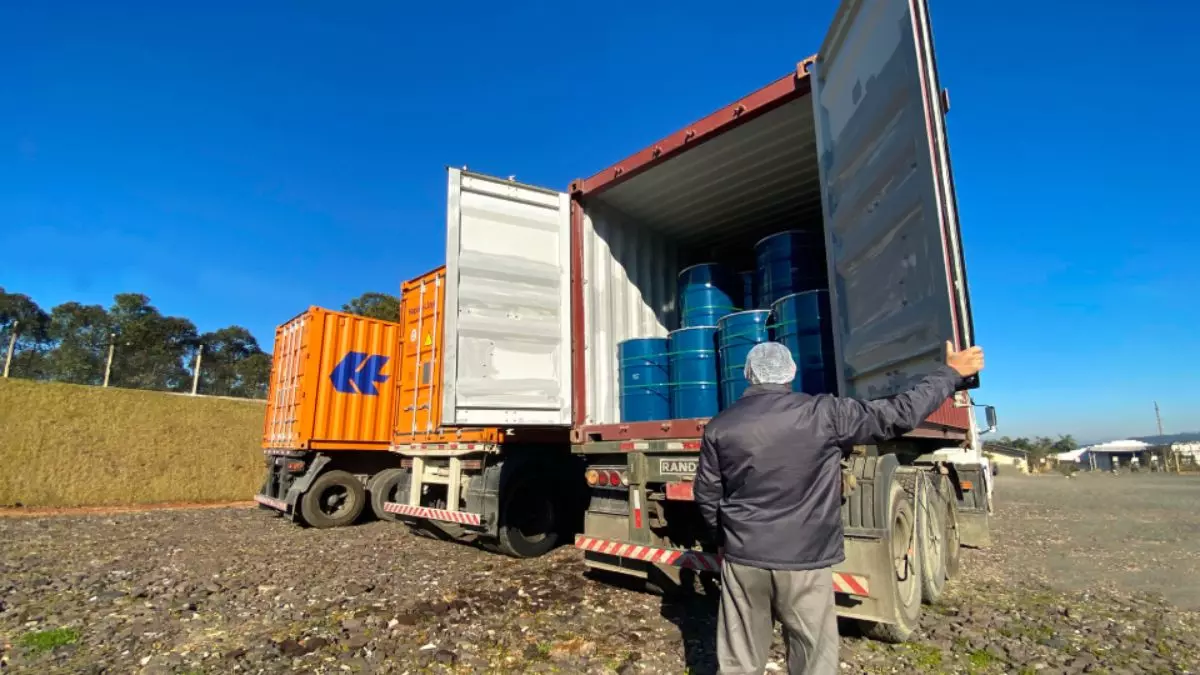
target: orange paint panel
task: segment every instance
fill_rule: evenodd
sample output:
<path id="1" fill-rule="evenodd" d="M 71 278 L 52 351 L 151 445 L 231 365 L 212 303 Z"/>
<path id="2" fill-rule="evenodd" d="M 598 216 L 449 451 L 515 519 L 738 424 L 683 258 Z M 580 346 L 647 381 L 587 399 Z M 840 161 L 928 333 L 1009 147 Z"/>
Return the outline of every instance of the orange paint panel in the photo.
<path id="1" fill-rule="evenodd" d="M 442 426 L 443 366 L 444 343 L 446 270 L 443 266 L 404 283 L 401 290 L 401 365 L 399 376 L 393 385 L 395 391 L 394 430 L 393 439 L 396 444 L 468 442 L 498 443 L 503 439 L 500 430 L 495 428 L 446 428 Z"/>
<path id="2" fill-rule="evenodd" d="M 263 439 L 263 448 L 386 450 L 389 444 L 396 393 L 394 382 L 400 369 L 400 324 L 313 307 L 277 329 Z"/>

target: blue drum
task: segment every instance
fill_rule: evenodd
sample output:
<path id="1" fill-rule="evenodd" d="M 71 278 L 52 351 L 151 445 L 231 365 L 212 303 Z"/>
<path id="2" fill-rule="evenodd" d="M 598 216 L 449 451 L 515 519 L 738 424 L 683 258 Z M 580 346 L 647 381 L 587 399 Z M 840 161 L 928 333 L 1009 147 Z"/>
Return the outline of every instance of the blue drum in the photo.
<path id="1" fill-rule="evenodd" d="M 757 269 L 757 299 L 759 308 L 769 308 L 777 301 L 785 296 L 805 291 L 826 288 L 828 283 L 823 234 L 820 230 L 813 232 L 792 230 L 765 237 L 754 246 Z"/>
<path id="2" fill-rule="evenodd" d="M 790 350 L 797 366 L 797 376 L 792 386 L 795 391 L 815 395 L 825 393 L 836 393 L 836 371 L 834 365 L 834 354 L 828 290 L 815 290 L 787 296 L 775 302 L 773 306 L 776 339 Z"/>
<path id="3" fill-rule="evenodd" d="M 745 377 L 744 368 L 748 353 L 757 344 L 769 341 L 768 327 L 770 315 L 770 310 L 749 310 L 730 314 L 722 318 L 718 325 L 718 339 L 720 370 L 721 406 L 723 410 L 739 399 L 749 384 Z"/>
<path id="4" fill-rule="evenodd" d="M 716 415 L 719 410 L 716 327 L 692 327 L 674 331 L 669 334 L 669 385 L 671 416 L 675 419 L 709 418 Z"/>
<path id="5" fill-rule="evenodd" d="M 737 278 L 726 268 L 716 263 L 707 263 L 690 266 L 681 271 L 678 276 L 678 302 L 681 328 L 715 326 L 721 317 L 735 310 L 742 296 L 741 291 L 737 289 Z"/>
<path id="6" fill-rule="evenodd" d="M 756 309 L 756 296 L 755 289 L 757 281 L 757 273 L 753 270 L 740 272 L 739 276 L 741 280 L 743 292 L 742 310 Z"/>
<path id="7" fill-rule="evenodd" d="M 668 383 L 669 379 L 668 340 L 664 338 L 638 338 L 624 341 L 618 344 L 618 363 L 619 367 L 621 422 L 652 421 L 670 419 L 670 413 Z"/>

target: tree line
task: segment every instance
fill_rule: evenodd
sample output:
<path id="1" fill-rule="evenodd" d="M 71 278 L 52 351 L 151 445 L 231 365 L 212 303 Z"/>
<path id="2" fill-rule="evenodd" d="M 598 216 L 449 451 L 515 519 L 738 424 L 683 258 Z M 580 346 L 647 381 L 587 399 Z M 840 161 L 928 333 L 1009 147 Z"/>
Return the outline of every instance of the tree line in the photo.
<path id="1" fill-rule="evenodd" d="M 177 392 L 191 392 L 197 353 L 203 350 L 197 393 L 248 398 L 266 398 L 272 359 L 246 327 L 234 325 L 201 334 L 190 319 L 164 315 L 142 293 L 117 293 L 109 307 L 67 301 L 46 311 L 27 295 L 0 291 L 0 367 L 5 361 L 10 343 L 14 349 L 8 371 L 11 377 L 89 385 L 103 385 L 111 347 L 112 361 L 108 380 L 109 386 Z M 395 321 L 399 313 L 398 298 L 379 293 L 367 293 L 344 304 L 343 311 Z"/>
<path id="2" fill-rule="evenodd" d="M 984 448 L 985 452 L 994 447 L 1013 449 L 1024 451 L 1031 465 L 1038 462 L 1043 458 L 1078 449 L 1079 445 L 1071 434 L 1061 435 L 1056 439 L 1040 436 L 1031 438 L 1021 437 L 1013 438 L 1006 436 L 985 443 Z"/>

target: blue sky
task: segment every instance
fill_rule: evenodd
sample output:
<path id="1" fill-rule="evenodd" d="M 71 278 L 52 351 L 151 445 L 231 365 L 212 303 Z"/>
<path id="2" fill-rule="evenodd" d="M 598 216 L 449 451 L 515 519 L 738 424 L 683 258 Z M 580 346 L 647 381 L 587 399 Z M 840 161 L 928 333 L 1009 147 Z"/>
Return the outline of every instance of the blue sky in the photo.
<path id="1" fill-rule="evenodd" d="M 460 165 L 561 189 L 779 76 L 817 49 L 836 2 L 764 3 L 731 15 L 729 3 L 690 3 L 686 10 L 570 3 L 523 7 L 493 4 L 257 2 L 141 3 L 6 3 L 0 12 L 0 286 L 31 295 L 46 308 L 70 299 L 107 305 L 117 291 L 145 292 L 166 313 L 188 316 L 204 331 L 233 323 L 248 326 L 269 348 L 274 326 L 313 304 L 334 307 L 365 290 L 396 291 L 401 281 L 441 264 L 444 254 L 445 165 Z M 990 363 L 977 399 L 998 405 L 1005 434 L 1071 432 L 1085 438 L 1152 433 L 1156 397 L 1169 432 L 1200 428 L 1200 232 L 1195 219 L 1200 141 L 1196 120 L 1200 44 L 1186 35 L 1200 20 L 1200 8 L 1182 3 L 1009 2 L 1003 5 L 934 1 L 932 10 L 943 84 L 951 90 L 950 131 L 978 336 Z"/>

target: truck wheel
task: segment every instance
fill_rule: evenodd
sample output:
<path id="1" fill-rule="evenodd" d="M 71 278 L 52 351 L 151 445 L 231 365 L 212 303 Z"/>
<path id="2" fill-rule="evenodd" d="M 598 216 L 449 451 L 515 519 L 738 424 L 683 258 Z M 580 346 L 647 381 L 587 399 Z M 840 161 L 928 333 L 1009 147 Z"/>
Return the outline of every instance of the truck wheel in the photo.
<path id="1" fill-rule="evenodd" d="M 300 513 L 306 523 L 313 528 L 323 529 L 349 525 L 355 522 L 364 509 L 366 500 L 364 487 L 361 482 L 350 473 L 339 470 L 333 470 L 320 475 L 300 499 Z"/>
<path id="2" fill-rule="evenodd" d="M 945 555 L 945 571 L 947 579 L 952 579 L 957 575 L 960 566 L 961 544 L 961 537 L 958 524 L 957 500 L 954 488 L 948 476 L 938 476 L 936 495 L 939 508 L 943 514 L 943 536 Z"/>
<path id="3" fill-rule="evenodd" d="M 367 489 L 370 494 L 370 502 L 374 515 L 380 520 L 394 522 L 400 519 L 398 515 L 384 511 L 384 504 L 388 502 L 401 503 L 407 503 L 408 496 L 406 492 L 402 494 L 402 486 L 408 486 L 406 469 L 393 468 L 384 470 L 376 474 L 369 480 Z"/>
<path id="4" fill-rule="evenodd" d="M 500 514 L 498 545 L 502 552 L 513 557 L 528 558 L 543 555 L 555 547 L 559 537 L 559 508 L 553 493 L 544 483 L 539 485 L 537 481 L 524 481 L 510 490 Z"/>
<path id="5" fill-rule="evenodd" d="M 944 592 L 947 578 L 946 567 L 945 511 L 941 504 L 941 498 L 931 489 L 925 489 L 920 499 L 921 506 L 918 518 L 918 540 L 920 548 L 922 601 L 931 604 L 937 602 Z"/>
<path id="6" fill-rule="evenodd" d="M 885 541 L 890 550 L 895 579 L 892 585 L 897 610 L 894 623 L 864 622 L 862 627 L 865 635 L 876 640 L 892 643 L 900 643 L 906 641 L 918 627 L 921 610 L 921 571 L 916 522 L 911 501 L 899 480 L 894 480 L 889 491 L 890 515 L 889 537 Z"/>

